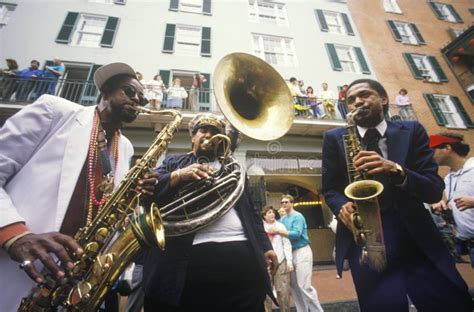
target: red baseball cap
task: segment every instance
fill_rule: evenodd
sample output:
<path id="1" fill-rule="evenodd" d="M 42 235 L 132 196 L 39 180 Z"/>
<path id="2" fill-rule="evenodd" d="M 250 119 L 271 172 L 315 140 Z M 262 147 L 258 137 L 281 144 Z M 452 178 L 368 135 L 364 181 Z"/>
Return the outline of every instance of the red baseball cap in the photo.
<path id="1" fill-rule="evenodd" d="M 450 137 L 439 134 L 435 134 L 437 135 L 431 135 L 429 138 L 429 146 L 430 148 L 434 148 L 440 145 L 448 143 L 461 142 L 461 139 L 457 138 Z"/>

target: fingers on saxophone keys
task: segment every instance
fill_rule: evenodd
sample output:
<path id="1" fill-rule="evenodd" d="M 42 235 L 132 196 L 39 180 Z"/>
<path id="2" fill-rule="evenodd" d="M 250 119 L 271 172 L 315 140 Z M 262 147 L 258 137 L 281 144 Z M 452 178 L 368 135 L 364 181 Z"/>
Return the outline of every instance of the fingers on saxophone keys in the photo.
<path id="1" fill-rule="evenodd" d="M 24 260 L 20 265 L 20 269 L 25 271 L 26 274 L 33 280 L 37 283 L 39 284 L 43 283 L 44 279 L 43 275 L 39 273 L 33 263 L 33 261 L 28 260 Z"/>

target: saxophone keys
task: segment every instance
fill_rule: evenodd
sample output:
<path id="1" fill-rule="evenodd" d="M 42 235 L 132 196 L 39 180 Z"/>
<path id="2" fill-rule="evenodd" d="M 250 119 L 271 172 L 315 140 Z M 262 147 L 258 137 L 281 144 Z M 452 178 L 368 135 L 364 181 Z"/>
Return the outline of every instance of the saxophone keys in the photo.
<path id="1" fill-rule="evenodd" d="M 69 305 L 75 306 L 83 302 L 87 301 L 90 297 L 90 292 L 92 288 L 91 284 L 87 282 L 79 282 L 76 287 L 73 288 L 70 293 L 67 303 Z"/>
<path id="2" fill-rule="evenodd" d="M 95 235 L 95 240 L 100 242 L 108 236 L 109 230 L 107 228 L 103 227 L 98 229 Z"/>

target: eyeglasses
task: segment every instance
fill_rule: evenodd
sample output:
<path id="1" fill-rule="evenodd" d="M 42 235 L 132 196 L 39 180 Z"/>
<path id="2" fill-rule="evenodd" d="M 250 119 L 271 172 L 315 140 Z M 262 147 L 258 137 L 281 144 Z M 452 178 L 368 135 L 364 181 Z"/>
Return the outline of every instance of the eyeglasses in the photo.
<path id="1" fill-rule="evenodd" d="M 137 92 L 136 89 L 131 86 L 126 85 L 119 88 L 131 99 L 137 96 L 139 100 L 139 105 L 143 106 L 147 104 L 148 102 L 148 101 L 144 95 L 140 93 Z"/>

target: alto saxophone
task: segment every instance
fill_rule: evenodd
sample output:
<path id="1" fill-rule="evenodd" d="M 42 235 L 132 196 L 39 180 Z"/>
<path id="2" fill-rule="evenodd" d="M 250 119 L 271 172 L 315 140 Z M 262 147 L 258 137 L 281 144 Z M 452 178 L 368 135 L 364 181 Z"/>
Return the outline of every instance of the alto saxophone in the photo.
<path id="1" fill-rule="evenodd" d="M 346 196 L 352 200 L 356 205 L 357 211 L 351 215 L 351 230 L 354 236 L 355 242 L 362 247 L 362 253 L 360 259 L 361 264 L 367 264 L 373 269 L 378 272 L 383 271 L 387 264 L 383 232 L 378 195 L 382 193 L 384 188 L 380 182 L 368 179 L 365 173 L 359 173 L 355 168 L 352 159 L 362 150 L 361 145 L 356 133 L 356 126 L 354 120 L 354 116 L 360 112 L 360 107 L 350 113 L 347 118 L 347 134 L 343 136 L 345 154 L 349 183 L 344 192 Z"/>
<path id="2" fill-rule="evenodd" d="M 156 137 L 153 143 L 143 156 L 127 174 L 120 184 L 110 195 L 108 200 L 100 212 L 91 223 L 80 229 L 74 238 L 85 252 L 79 257 L 75 256 L 74 268 L 63 278 L 57 281 L 51 274 L 45 273 L 45 283 L 34 287 L 28 297 L 23 298 L 18 311 L 38 312 L 55 311 L 59 308 L 68 311 L 96 311 L 106 295 L 131 260 L 142 247 L 157 246 L 164 249 L 165 241 L 163 223 L 159 210 L 154 203 L 146 213 L 139 213 L 140 204 L 140 194 L 135 191 L 139 179 L 155 168 L 159 157 L 166 149 L 182 120 L 181 114 L 175 110 L 152 111 L 141 107 L 136 107 L 137 112 L 169 115 L 173 118 Z"/>

